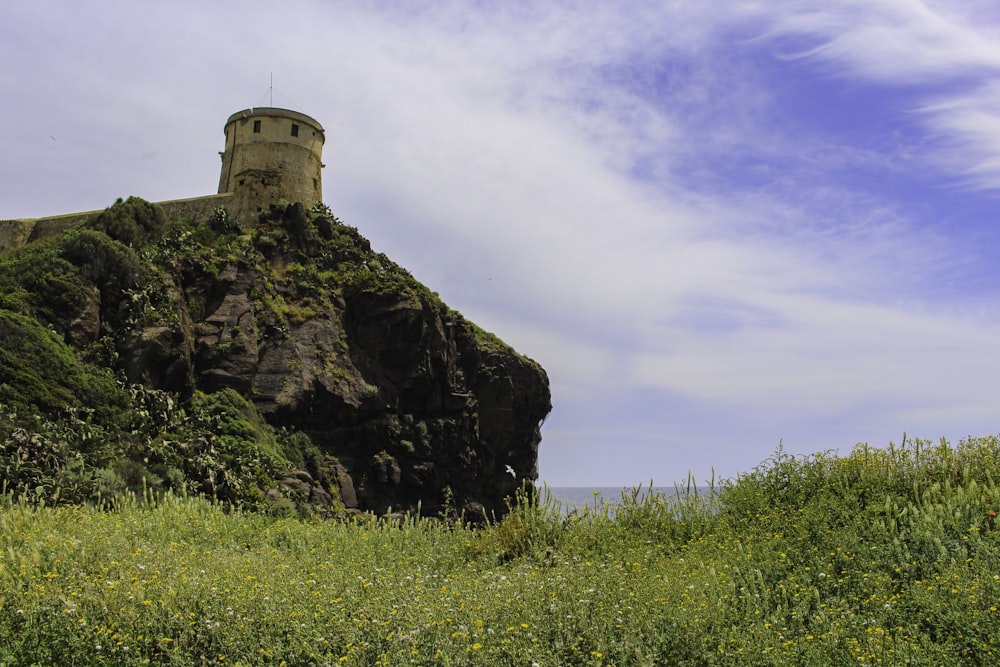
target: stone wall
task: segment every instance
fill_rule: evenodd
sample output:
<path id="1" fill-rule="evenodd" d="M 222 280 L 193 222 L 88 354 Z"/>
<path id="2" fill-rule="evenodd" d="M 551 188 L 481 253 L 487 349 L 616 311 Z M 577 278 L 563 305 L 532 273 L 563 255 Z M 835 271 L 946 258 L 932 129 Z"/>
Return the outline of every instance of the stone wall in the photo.
<path id="1" fill-rule="evenodd" d="M 235 199 L 233 193 L 218 194 L 186 199 L 173 200 L 157 203 L 163 210 L 168 220 L 176 220 L 188 222 L 201 222 L 208 219 L 216 209 L 220 207 L 225 208 L 230 216 L 236 214 L 233 209 Z"/>
<path id="2" fill-rule="evenodd" d="M 103 212 L 99 210 L 33 219 L 0 220 L 0 253 L 8 252 L 32 242 L 57 236 L 69 228 L 85 223 Z M 199 197 L 158 202 L 168 219 L 189 222 L 206 221 L 218 207 L 225 208 L 231 218 L 250 224 L 256 221 L 256 214 L 250 215 L 241 210 L 247 207 L 238 203 L 232 192 Z"/>
<path id="3" fill-rule="evenodd" d="M 19 247 L 25 245 L 28 241 L 36 223 L 36 220 L 29 220 L 20 219 L 16 220 L 0 220 L 0 253 L 4 253 Z"/>
<path id="4" fill-rule="evenodd" d="M 53 237 L 74 226 L 85 222 L 97 215 L 102 211 L 91 211 L 34 219 L 24 219 L 0 221 L 0 253 L 7 252 L 38 240 Z"/>

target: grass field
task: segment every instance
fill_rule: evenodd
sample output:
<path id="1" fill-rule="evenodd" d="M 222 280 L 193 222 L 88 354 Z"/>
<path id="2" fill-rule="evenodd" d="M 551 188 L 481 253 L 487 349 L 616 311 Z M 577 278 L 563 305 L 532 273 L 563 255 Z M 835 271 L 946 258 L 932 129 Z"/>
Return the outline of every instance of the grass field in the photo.
<path id="1" fill-rule="evenodd" d="M 0 665 L 258 664 L 263 665 L 887 665 L 996 664 L 1000 621 L 1000 534 L 995 530 L 1000 503 L 1000 440 L 989 436 L 952 445 L 919 441 L 886 449 L 858 446 L 848 455 L 789 456 L 780 451 L 753 472 L 718 484 L 713 494 L 667 496 L 635 490 L 611 513 L 602 505 L 568 513 L 547 501 L 522 499 L 505 519 L 482 530 L 432 519 L 315 521 L 233 513 L 203 500 L 168 496 L 152 501 L 121 500 L 104 509 L 76 506 L 44 507 L 8 497 L 0 505 Z"/>

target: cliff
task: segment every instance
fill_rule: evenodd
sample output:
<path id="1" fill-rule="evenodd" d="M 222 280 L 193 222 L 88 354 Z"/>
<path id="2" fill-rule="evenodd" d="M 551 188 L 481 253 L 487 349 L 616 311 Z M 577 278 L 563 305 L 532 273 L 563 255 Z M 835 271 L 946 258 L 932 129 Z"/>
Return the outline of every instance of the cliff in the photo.
<path id="1" fill-rule="evenodd" d="M 5 340 L 17 340 L 0 359 L 0 436 L 6 434 L 0 464 L 9 485 L 58 499 L 85 499 L 125 488 L 181 489 L 282 511 L 420 511 L 425 514 L 460 512 L 474 520 L 505 512 L 505 500 L 521 482 L 535 479 L 540 424 L 551 408 L 547 376 L 537 364 L 469 322 L 321 206 L 308 211 L 299 204 L 271 208 L 252 230 L 239 229 L 222 210 L 200 223 L 170 222 L 158 206 L 129 198 L 84 224 L 0 257 L 0 324 Z M 44 454 L 49 459 L 23 464 Z"/>

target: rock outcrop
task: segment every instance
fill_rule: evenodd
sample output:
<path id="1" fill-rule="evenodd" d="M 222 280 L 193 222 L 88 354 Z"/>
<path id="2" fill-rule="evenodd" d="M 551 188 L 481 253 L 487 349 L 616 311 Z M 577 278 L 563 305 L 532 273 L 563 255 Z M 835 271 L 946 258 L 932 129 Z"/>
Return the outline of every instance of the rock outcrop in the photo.
<path id="1" fill-rule="evenodd" d="M 371 250 L 365 238 L 324 211 L 308 211 L 298 204 L 272 209 L 251 232 L 230 228 L 222 218 L 200 225 L 167 225 L 147 211 L 138 216 L 138 225 L 95 225 L 100 231 L 79 232 L 70 260 L 86 267 L 87 284 L 77 286 L 69 308 L 43 319 L 89 359 L 105 359 L 132 382 L 187 398 L 198 392 L 237 391 L 274 427 L 299 434 L 299 464 L 266 496 L 382 513 L 389 511 L 462 512 L 472 520 L 505 512 L 505 499 L 525 480 L 536 479 L 540 424 L 551 408 L 547 377 L 541 367 L 465 319 L 386 257 Z M 94 239 L 125 227 L 135 252 L 118 243 L 100 244 Z"/>

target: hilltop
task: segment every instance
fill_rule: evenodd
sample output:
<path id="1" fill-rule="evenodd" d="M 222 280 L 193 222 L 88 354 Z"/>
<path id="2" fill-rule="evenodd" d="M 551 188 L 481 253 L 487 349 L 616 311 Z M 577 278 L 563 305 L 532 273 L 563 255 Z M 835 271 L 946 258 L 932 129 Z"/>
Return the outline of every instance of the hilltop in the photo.
<path id="1" fill-rule="evenodd" d="M 239 224 L 221 206 L 200 219 L 171 220 L 158 205 L 131 197 L 61 233 L 0 255 L 0 339 L 0 467 L 9 490 L 49 501 L 81 502 L 138 490 L 202 494 L 243 507 L 261 507 L 275 513 L 421 511 L 425 514 L 463 514 L 475 520 L 506 511 L 505 501 L 523 480 L 535 480 L 540 424 L 551 408 L 548 380 L 543 368 L 457 313 L 322 205 L 272 204 L 252 227 Z"/>

